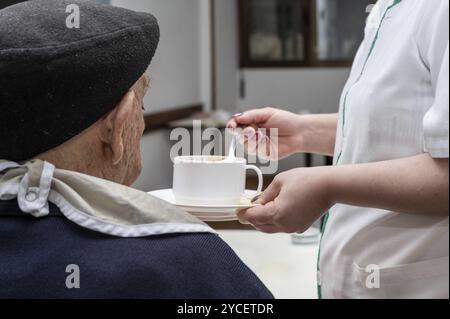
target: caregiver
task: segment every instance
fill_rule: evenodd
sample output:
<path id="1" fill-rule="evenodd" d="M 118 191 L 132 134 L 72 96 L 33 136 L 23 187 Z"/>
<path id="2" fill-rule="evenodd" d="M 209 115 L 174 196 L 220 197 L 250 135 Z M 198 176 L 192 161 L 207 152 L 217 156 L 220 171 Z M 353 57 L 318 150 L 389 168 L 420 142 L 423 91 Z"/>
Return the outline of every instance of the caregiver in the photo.
<path id="1" fill-rule="evenodd" d="M 349 79 L 342 96 L 339 114 L 325 115 L 297 115 L 272 108 L 258 109 L 235 115 L 228 125 L 229 129 L 245 127 L 245 142 L 261 136 L 255 132 L 260 128 L 278 128 L 278 149 L 280 158 L 299 152 L 335 155 L 334 167 L 300 168 L 280 174 L 256 202 L 263 205 L 239 212 L 239 219 L 264 232 L 302 232 L 309 228 L 315 221 L 324 216 L 323 234 L 318 268 L 319 296 L 326 298 L 448 298 L 449 292 L 449 99 L 449 0 L 380 0 L 370 19 L 378 21 L 367 25 L 364 40 L 357 54 Z M 271 141 L 265 136 L 258 151 L 267 150 L 262 146 Z M 368 279 L 375 271 L 379 278 L 372 282 Z"/>

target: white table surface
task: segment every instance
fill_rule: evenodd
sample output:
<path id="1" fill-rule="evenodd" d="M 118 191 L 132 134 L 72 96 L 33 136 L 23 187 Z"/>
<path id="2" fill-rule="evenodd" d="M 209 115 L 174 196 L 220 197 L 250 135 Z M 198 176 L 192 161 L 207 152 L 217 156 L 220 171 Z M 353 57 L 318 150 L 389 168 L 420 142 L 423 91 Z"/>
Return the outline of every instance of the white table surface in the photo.
<path id="1" fill-rule="evenodd" d="M 277 299 L 317 299 L 317 291 L 316 266 L 318 252 L 318 244 L 314 245 L 293 245 L 291 242 L 291 236 L 286 234 L 267 235 L 254 231 L 227 231 L 218 231 L 221 238 L 231 246 L 237 254 L 256 274 L 274 295 Z"/>

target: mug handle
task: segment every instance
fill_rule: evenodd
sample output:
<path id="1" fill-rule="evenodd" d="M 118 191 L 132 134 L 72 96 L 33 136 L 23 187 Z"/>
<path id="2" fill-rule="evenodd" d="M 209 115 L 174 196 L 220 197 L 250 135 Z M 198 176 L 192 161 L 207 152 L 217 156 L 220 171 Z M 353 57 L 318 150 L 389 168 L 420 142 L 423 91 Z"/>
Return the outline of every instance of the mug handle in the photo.
<path id="1" fill-rule="evenodd" d="M 251 170 L 255 171 L 258 177 L 258 187 L 256 191 L 259 195 L 262 192 L 264 180 L 263 182 L 263 176 L 262 172 L 257 166 L 253 165 L 245 165 L 245 169 L 247 170 Z"/>

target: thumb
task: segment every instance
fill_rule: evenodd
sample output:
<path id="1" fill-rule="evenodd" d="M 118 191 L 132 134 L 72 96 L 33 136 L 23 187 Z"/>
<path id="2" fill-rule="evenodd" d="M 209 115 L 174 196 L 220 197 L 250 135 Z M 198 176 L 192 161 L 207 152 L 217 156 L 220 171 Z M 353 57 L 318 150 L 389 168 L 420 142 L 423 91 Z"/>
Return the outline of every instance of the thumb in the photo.
<path id="1" fill-rule="evenodd" d="M 268 203 L 272 202 L 277 198 L 280 193 L 282 186 L 282 184 L 278 178 L 275 178 L 275 179 L 262 194 L 256 197 L 252 200 L 252 203 L 257 204 L 265 205 Z"/>
<path id="2" fill-rule="evenodd" d="M 257 109 L 251 110 L 234 117 L 234 121 L 240 126 L 247 125 L 252 125 L 252 124 L 256 125 L 261 124 L 265 122 L 269 119 L 272 114 L 271 110 L 268 108 L 265 108 L 261 109 Z"/>

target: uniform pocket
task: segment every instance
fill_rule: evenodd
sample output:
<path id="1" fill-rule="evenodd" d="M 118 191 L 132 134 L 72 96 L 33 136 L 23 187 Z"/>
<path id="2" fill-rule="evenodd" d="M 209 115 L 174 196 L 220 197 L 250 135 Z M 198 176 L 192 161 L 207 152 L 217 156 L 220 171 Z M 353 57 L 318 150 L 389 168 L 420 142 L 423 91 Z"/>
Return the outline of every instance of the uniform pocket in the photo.
<path id="1" fill-rule="evenodd" d="M 353 264 L 351 279 L 355 289 L 356 295 L 360 298 L 371 298 L 408 299 L 449 298 L 449 257 L 435 259 L 419 262 L 391 267 L 379 268 L 374 265 L 370 265 L 366 267 L 362 267 L 355 263 Z"/>

